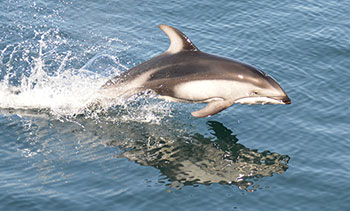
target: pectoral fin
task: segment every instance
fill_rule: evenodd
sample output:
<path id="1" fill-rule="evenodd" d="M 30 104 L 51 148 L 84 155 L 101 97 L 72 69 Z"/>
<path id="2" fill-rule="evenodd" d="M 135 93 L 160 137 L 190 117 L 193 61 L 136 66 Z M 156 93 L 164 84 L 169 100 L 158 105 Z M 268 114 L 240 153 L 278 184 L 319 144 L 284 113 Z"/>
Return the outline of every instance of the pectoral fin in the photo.
<path id="1" fill-rule="evenodd" d="M 234 103 L 231 101 L 213 101 L 209 103 L 208 104 L 208 105 L 202 109 L 197 111 L 192 112 L 191 114 L 195 117 L 201 118 L 199 117 L 205 117 L 210 116 L 216 114 L 232 105 Z"/>

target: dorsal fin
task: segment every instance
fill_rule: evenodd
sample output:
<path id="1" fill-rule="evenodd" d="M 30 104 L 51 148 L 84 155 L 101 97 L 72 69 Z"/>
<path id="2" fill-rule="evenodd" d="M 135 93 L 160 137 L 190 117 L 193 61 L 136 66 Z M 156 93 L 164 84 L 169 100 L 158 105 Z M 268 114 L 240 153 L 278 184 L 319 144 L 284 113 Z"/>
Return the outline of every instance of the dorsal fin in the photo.
<path id="1" fill-rule="evenodd" d="M 167 51 L 165 52 L 173 53 L 177 53 L 184 50 L 191 51 L 199 51 L 199 50 L 191 41 L 187 36 L 177 29 L 167 25 L 160 24 L 159 27 L 169 38 L 170 40 L 170 45 Z"/>

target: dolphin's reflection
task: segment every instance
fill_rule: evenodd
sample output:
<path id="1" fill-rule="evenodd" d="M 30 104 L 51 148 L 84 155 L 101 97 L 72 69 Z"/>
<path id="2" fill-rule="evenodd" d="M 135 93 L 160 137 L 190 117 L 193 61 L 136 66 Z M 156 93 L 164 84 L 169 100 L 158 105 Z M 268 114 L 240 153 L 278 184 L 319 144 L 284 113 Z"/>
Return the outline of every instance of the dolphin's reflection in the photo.
<path id="1" fill-rule="evenodd" d="M 123 142 L 113 142 L 112 144 L 118 146 L 123 152 L 117 157 L 124 157 L 139 164 L 146 166 L 152 166 L 158 169 L 172 182 L 171 186 L 180 187 L 184 185 L 207 184 L 219 183 L 224 184 L 235 184 L 240 188 L 246 190 L 253 183 L 248 179 L 272 176 L 274 173 L 281 174 L 287 170 L 287 164 L 289 159 L 289 155 L 282 155 L 268 151 L 258 152 L 258 150 L 252 150 L 239 143 L 237 137 L 221 123 L 213 121 L 207 122 L 210 131 L 214 138 L 209 138 L 199 134 L 193 134 L 186 142 L 180 139 L 169 139 L 162 137 L 148 137 L 147 144 L 143 141 Z"/>

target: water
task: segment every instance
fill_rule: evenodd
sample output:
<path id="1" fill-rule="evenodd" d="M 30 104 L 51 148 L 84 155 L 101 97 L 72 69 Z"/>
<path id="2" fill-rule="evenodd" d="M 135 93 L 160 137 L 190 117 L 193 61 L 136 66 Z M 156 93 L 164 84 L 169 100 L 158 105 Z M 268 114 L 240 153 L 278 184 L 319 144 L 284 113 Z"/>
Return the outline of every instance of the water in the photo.
<path id="1" fill-rule="evenodd" d="M 303 210 L 347 210 L 350 205 L 349 142 L 350 17 L 348 1 L 207 1 L 108 1 L 0 1 L 0 210 Z M 167 37 L 157 28 L 157 24 L 168 24 L 178 28 L 188 35 L 198 48 L 206 52 L 240 60 L 260 68 L 275 78 L 292 98 L 292 105 L 235 105 L 210 118 L 197 119 L 190 116 L 191 111 L 201 108 L 204 105 L 163 102 L 150 96 L 138 96 L 123 102 L 113 102 L 95 110 L 89 108 L 100 86 L 112 77 L 166 50 L 168 46 Z"/>

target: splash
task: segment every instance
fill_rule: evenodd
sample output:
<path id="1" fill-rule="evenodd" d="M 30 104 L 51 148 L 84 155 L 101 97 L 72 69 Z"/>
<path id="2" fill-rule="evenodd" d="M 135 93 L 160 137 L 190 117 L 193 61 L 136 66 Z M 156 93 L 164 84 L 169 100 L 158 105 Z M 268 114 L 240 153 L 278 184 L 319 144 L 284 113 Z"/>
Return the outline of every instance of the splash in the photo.
<path id="1" fill-rule="evenodd" d="M 97 108 L 91 106 L 101 97 L 98 91 L 103 84 L 109 79 L 111 75 L 116 75 L 127 68 L 119 62 L 118 57 L 109 55 L 106 50 L 95 47 L 89 49 L 81 55 L 79 55 L 71 50 L 59 53 L 59 49 L 68 49 L 72 46 L 67 45 L 67 40 L 61 37 L 59 31 L 51 29 L 45 32 L 39 32 L 35 31 L 34 39 L 37 43 L 29 43 L 25 42 L 13 44 L 8 44 L 4 49 L 0 51 L 0 65 L 2 72 L 2 77 L 0 83 L 0 108 L 5 109 L 36 110 L 40 111 L 44 110 L 59 118 L 64 117 L 72 117 L 82 114 L 88 114 L 89 117 L 99 118 L 98 113 L 106 113 L 112 109 L 118 116 L 113 115 L 113 121 L 130 121 L 153 122 L 158 123 L 165 116 L 169 116 L 169 109 L 170 105 L 166 103 L 162 103 L 152 100 L 148 101 L 143 97 L 138 97 L 131 99 L 106 102 Z M 107 40 L 111 45 L 120 44 L 120 40 L 115 38 Z M 90 58 L 82 64 L 78 59 L 85 55 Z M 106 70 L 101 74 L 93 68 L 102 69 L 103 65 Z"/>
<path id="2" fill-rule="evenodd" d="M 65 68 L 69 60 L 73 58 L 71 50 L 64 54 L 52 61 L 52 57 L 59 52 L 53 52 L 54 48 L 49 49 L 48 44 L 58 44 L 66 42 L 61 39 L 57 39 L 53 42 L 46 38 L 52 33 L 52 29 L 44 33 L 36 32 L 36 37 L 40 35 L 40 39 L 38 40 L 39 48 L 37 56 L 31 55 L 33 48 L 29 48 L 23 45 L 25 43 L 18 43 L 15 45 L 7 45 L 1 53 L 1 64 L 7 67 L 5 77 L 0 83 L 0 108 L 49 110 L 51 114 L 58 115 L 72 115 L 81 112 L 83 108 L 94 100 L 97 89 L 102 85 L 106 78 L 98 74 L 83 68 L 79 69 L 69 68 Z M 59 62 L 57 69 L 53 70 L 46 63 Z M 15 60 L 14 57 L 22 57 Z M 25 66 L 27 69 L 20 69 Z"/>

